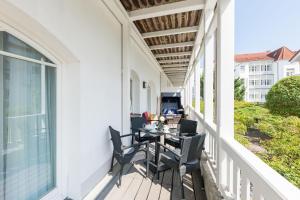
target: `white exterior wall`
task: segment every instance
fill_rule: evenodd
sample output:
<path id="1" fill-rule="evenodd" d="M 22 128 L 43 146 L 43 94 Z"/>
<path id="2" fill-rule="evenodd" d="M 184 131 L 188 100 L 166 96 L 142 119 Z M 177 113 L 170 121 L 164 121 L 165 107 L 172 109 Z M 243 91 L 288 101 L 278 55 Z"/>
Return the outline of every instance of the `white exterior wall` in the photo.
<path id="1" fill-rule="evenodd" d="M 59 141 L 57 145 L 58 158 L 57 175 L 57 191 L 50 199 L 62 199 L 67 196 L 76 200 L 82 198 L 107 174 L 110 164 L 112 152 L 112 147 L 108 128 L 109 124 L 118 130 L 122 130 L 122 111 L 129 112 L 129 106 L 122 109 L 122 61 L 122 57 L 127 55 L 122 49 L 122 24 L 101 1 L 91 0 L 85 1 L 63 0 L 8 0 L 0 2 L 0 21 L 12 27 L 16 32 L 39 45 L 48 44 L 40 47 L 45 49 L 44 53 L 51 58 L 57 58 L 58 64 L 58 124 L 57 136 Z M 129 75 L 127 78 L 130 69 L 134 69 L 142 81 L 150 82 L 154 88 L 152 98 L 152 111 L 156 112 L 156 102 L 160 92 L 160 79 L 168 86 L 171 85 L 166 78 L 161 78 L 160 73 L 146 57 L 143 51 L 128 37 L 124 39 L 128 43 L 128 57 L 126 57 L 124 66 L 128 64 L 129 68 L 124 68 L 123 75 L 125 78 L 125 96 L 129 98 Z M 146 91 L 141 85 L 141 97 L 140 101 L 141 111 L 146 110 L 147 106 Z M 129 115 L 125 115 L 128 119 L 123 120 L 123 130 L 129 130 Z M 11 25 L 7 22 L 8 19 L 15 24 Z M 129 104 L 129 99 L 123 100 Z"/>
<path id="2" fill-rule="evenodd" d="M 151 113 L 157 113 L 157 103 L 158 99 L 160 96 L 160 71 L 157 70 L 153 65 L 145 53 L 142 52 L 136 41 L 132 38 L 130 38 L 129 62 L 129 66 L 130 70 L 134 70 L 137 74 L 139 76 L 140 82 L 140 113 L 142 113 L 146 111 L 148 111 L 147 98 L 147 89 L 143 87 L 142 83 L 143 81 L 147 82 L 150 86 L 151 90 Z"/>
<path id="3" fill-rule="evenodd" d="M 297 62 L 291 63 L 285 60 L 276 61 L 268 60 L 263 61 L 255 61 L 247 62 L 235 63 L 235 78 L 239 77 L 244 80 L 246 90 L 245 93 L 245 101 L 252 102 L 258 102 L 262 103 L 265 102 L 265 97 L 270 89 L 275 83 L 283 78 L 287 77 L 287 69 L 295 69 L 295 74 L 299 73 L 299 63 Z M 261 71 L 261 70 L 253 72 L 250 71 L 250 66 L 255 66 L 268 65 L 272 65 L 272 71 Z M 265 80 L 271 80 L 271 84 L 267 85 L 261 83 Z M 251 80 L 257 80 L 256 86 L 251 84 Z M 241 66 L 244 66 L 244 70 L 242 70 Z"/>

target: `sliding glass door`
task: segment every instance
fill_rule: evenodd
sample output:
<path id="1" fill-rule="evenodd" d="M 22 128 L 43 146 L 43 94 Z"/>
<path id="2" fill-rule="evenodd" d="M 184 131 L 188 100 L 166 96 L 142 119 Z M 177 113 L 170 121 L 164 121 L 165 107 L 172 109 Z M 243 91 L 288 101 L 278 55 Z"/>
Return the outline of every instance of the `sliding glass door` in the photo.
<path id="1" fill-rule="evenodd" d="M 55 66 L 50 60 L 30 46 L 13 36 L 5 32 L 0 32 L 0 200 L 37 200 L 44 196 L 55 187 L 56 183 L 56 104 L 56 70 Z"/>

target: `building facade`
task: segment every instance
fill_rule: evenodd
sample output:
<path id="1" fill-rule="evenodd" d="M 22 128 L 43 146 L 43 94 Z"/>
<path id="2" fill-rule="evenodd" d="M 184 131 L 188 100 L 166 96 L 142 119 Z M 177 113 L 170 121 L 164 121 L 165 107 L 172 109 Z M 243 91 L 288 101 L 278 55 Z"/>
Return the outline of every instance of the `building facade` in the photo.
<path id="1" fill-rule="evenodd" d="M 268 52 L 255 53 L 247 54 L 240 54 L 235 56 L 235 78 L 240 78 L 244 83 L 246 89 L 245 94 L 245 101 L 252 102 L 257 102 L 261 103 L 265 102 L 267 94 L 269 90 L 275 83 L 283 78 L 297 74 L 300 72 L 299 62 L 292 60 L 296 53 L 292 51 L 286 47 L 282 47 L 274 51 Z"/>

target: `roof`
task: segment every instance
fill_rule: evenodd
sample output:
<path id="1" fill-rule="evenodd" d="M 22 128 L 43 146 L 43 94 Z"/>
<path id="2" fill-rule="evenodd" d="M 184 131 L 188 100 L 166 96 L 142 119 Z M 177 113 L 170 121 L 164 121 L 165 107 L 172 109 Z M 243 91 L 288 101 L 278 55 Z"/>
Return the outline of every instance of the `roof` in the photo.
<path id="1" fill-rule="evenodd" d="M 300 49 L 299 52 L 298 50 L 290 60 L 291 62 L 300 61 Z"/>
<path id="2" fill-rule="evenodd" d="M 289 60 L 297 53 L 293 51 L 292 51 L 286 47 L 282 47 L 272 52 L 267 51 L 267 52 L 254 53 L 246 54 L 241 54 L 235 55 L 235 61 L 238 62 L 247 62 L 251 61 L 270 60 L 275 60 L 273 61 L 282 60 Z"/>

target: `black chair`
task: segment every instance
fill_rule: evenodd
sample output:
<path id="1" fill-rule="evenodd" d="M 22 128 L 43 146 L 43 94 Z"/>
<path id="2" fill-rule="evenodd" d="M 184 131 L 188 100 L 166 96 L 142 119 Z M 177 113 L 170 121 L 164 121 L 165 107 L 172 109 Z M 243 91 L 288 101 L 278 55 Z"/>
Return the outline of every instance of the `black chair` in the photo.
<path id="1" fill-rule="evenodd" d="M 197 132 L 197 121 L 182 119 L 181 119 L 179 124 L 180 126 L 179 133 L 179 137 L 166 137 L 164 142 L 165 146 L 167 144 L 176 148 L 181 148 L 181 139 L 179 139 L 183 136 L 192 136 L 196 134 Z"/>
<path id="2" fill-rule="evenodd" d="M 164 148 L 165 152 L 160 153 L 160 161 L 170 168 L 177 170 L 180 177 L 181 185 L 181 190 L 182 198 L 184 199 L 183 176 L 187 173 L 191 173 L 197 170 L 200 170 L 200 162 L 202 151 L 204 148 L 204 143 L 206 134 L 204 132 L 203 134 L 199 134 L 194 136 L 188 137 L 183 136 L 182 139 L 182 145 L 181 152 L 179 153 L 160 143 L 157 143 L 160 145 Z"/>
<path id="3" fill-rule="evenodd" d="M 150 142 L 146 141 L 140 143 L 136 143 L 129 146 L 123 146 L 122 143 L 121 138 L 125 137 L 132 136 L 132 134 L 123 135 L 121 136 L 119 131 L 115 130 L 110 126 L 109 126 L 111 137 L 113 144 L 113 154 L 111 164 L 110 172 L 112 172 L 114 159 L 115 158 L 120 165 L 119 184 L 121 186 L 121 182 L 123 170 L 124 165 L 130 163 L 135 154 L 140 151 L 144 151 L 145 152 L 146 162 L 146 176 L 148 176 L 149 162 L 149 143 Z"/>
<path id="4" fill-rule="evenodd" d="M 141 136 L 141 131 L 140 133 L 139 129 L 143 128 L 144 124 L 148 123 L 147 122 L 144 117 L 131 117 L 131 128 L 134 139 L 138 142 L 150 141 L 148 142 L 151 143 L 152 143 L 158 140 L 159 140 L 159 136 L 157 136 L 145 133 L 145 135 Z"/>

